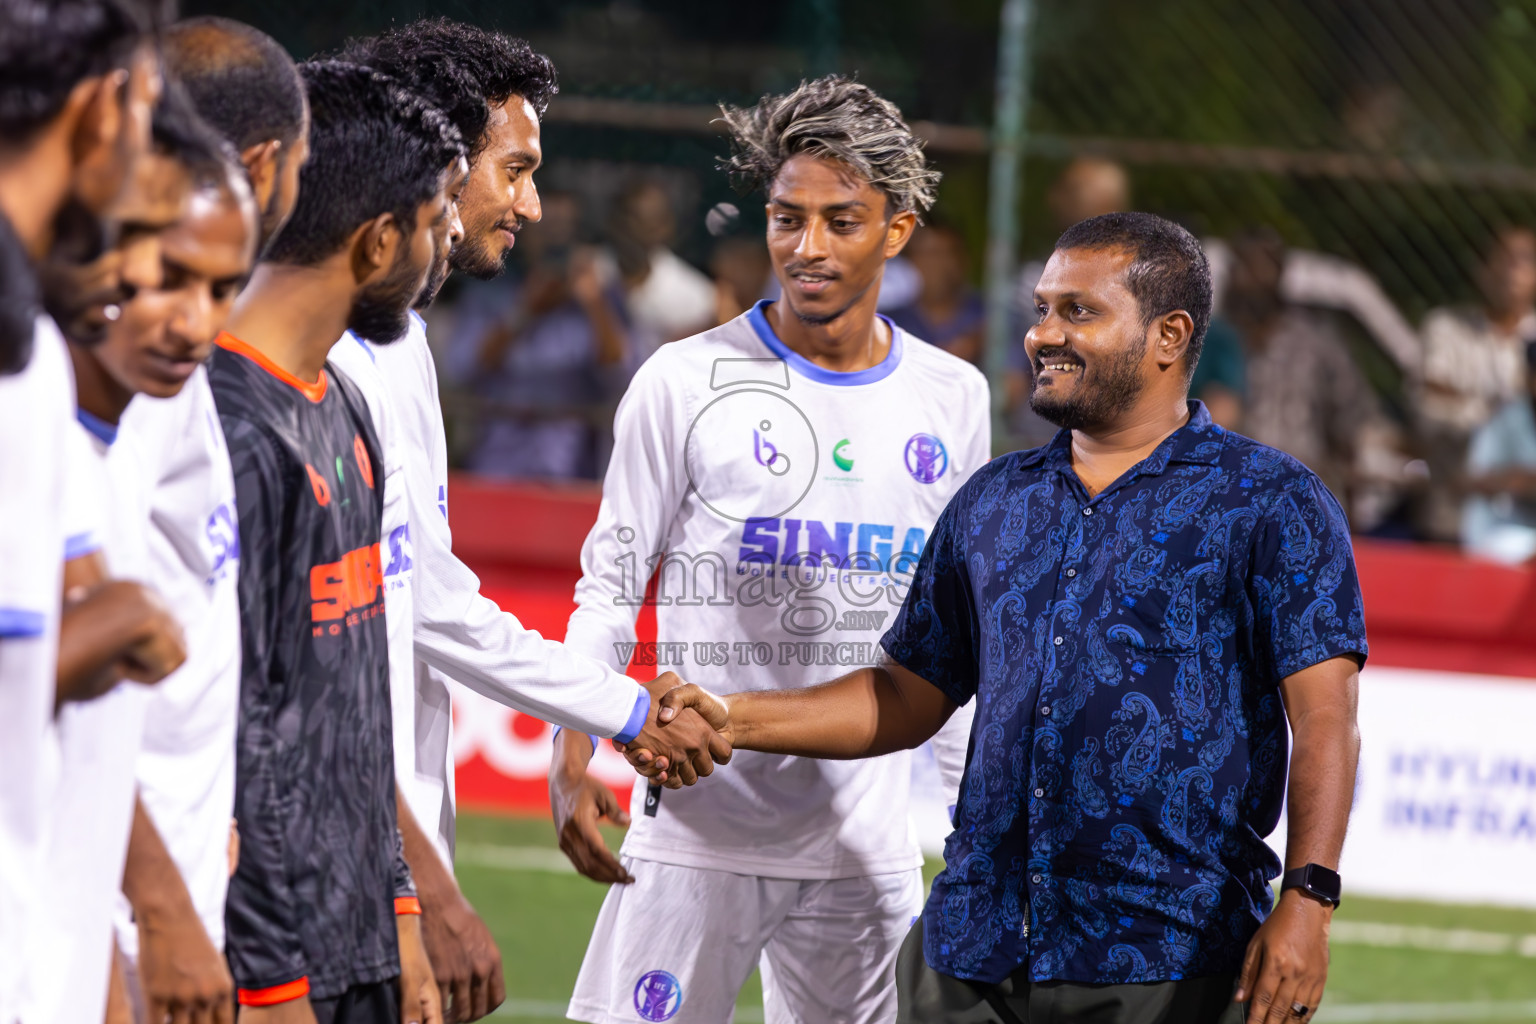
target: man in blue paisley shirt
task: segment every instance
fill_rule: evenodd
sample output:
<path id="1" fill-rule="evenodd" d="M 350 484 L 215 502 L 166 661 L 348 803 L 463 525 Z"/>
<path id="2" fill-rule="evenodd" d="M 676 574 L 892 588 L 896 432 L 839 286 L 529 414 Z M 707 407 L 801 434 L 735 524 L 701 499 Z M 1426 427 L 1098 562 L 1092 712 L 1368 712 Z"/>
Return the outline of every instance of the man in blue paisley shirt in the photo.
<path id="1" fill-rule="evenodd" d="M 1063 428 L 1047 446 L 994 459 L 961 489 L 940 518 L 899 616 L 882 642 L 889 661 L 812 689 L 716 696 L 688 685 L 664 697 L 661 719 L 693 705 L 736 747 L 814 757 L 862 758 L 922 744 L 961 703 L 978 700 L 969 757 L 942 872 L 898 962 L 899 1022 L 1196 1024 L 1237 1021 L 1302 1024 L 1313 1015 L 1326 983 L 1328 926 L 1338 899 L 1338 860 L 1351 804 L 1359 742 L 1356 721 L 1357 674 L 1367 654 L 1362 603 L 1344 511 L 1318 478 L 1293 458 L 1214 425 L 1203 405 L 1186 397 L 1213 303 L 1208 263 L 1186 230 L 1147 213 L 1121 213 L 1085 220 L 1064 232 L 1034 292 L 1039 318 L 1025 342 L 1036 375 L 1031 407 Z M 1284 883 L 1277 902 L 1269 885 L 1283 867 L 1264 842 L 1289 797 Z M 663 775 L 657 759 L 631 752 L 642 774 Z"/>

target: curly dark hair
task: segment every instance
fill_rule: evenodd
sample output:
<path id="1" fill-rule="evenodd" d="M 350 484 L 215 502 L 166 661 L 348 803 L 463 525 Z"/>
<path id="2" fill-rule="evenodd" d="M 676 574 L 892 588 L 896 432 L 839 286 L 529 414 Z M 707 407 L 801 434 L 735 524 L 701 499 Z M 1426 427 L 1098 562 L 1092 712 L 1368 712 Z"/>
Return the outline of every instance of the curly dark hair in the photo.
<path id="1" fill-rule="evenodd" d="M 931 166 L 898 108 L 866 85 L 835 74 L 804 83 L 788 95 L 766 95 L 752 108 L 721 107 L 722 118 L 732 138 L 733 152 L 721 165 L 744 191 L 767 188 L 790 157 L 805 154 L 841 162 L 886 195 L 891 211 L 923 212 L 932 207 L 941 173 Z"/>
<path id="2" fill-rule="evenodd" d="M 417 208 L 436 194 L 448 163 L 465 152 L 459 132 L 440 111 L 390 77 L 374 69 L 340 61 L 328 60 L 304 63 L 299 69 L 307 88 L 311 112 L 310 155 L 300 174 L 299 198 L 289 222 L 272 241 L 264 260 L 310 266 L 336 253 L 359 225 L 384 213 L 392 213 L 405 225 L 413 224 Z"/>
<path id="3" fill-rule="evenodd" d="M 371 37 L 348 40 L 337 58 L 373 67 L 396 78 L 440 108 L 457 127 L 470 150 L 471 160 L 483 147 L 491 109 L 518 95 L 529 102 L 541 118 L 559 87 L 553 62 L 520 39 L 442 17 L 416 21 Z"/>

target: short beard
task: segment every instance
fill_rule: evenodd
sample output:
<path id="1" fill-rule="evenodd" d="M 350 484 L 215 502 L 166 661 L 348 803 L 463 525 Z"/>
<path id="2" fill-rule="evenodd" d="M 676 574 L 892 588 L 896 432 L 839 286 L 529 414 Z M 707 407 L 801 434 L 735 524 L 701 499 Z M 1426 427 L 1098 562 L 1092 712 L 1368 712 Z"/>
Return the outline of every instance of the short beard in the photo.
<path id="1" fill-rule="evenodd" d="M 1139 368 L 1145 353 L 1140 345 L 1132 344 L 1110 358 L 1101 371 L 1090 369 L 1086 363 L 1078 371 L 1082 377 L 1070 398 L 1058 399 L 1041 391 L 1037 377 L 1029 398 L 1030 408 L 1038 415 L 1061 428 L 1082 431 L 1103 425 L 1138 398 L 1145 385 Z"/>
<path id="2" fill-rule="evenodd" d="M 405 336 L 409 328 L 411 307 L 420 290 L 420 273 L 410 265 L 406 249 L 402 248 L 390 271 L 383 280 L 361 292 L 354 300 L 348 319 L 348 329 L 360 338 L 378 344 L 390 344 Z"/>
<path id="3" fill-rule="evenodd" d="M 451 268 L 451 261 L 446 259 L 441 261 L 435 261 L 430 271 L 426 284 L 413 304 L 414 308 L 420 310 L 428 308 L 434 301 L 448 278 Z"/>
<path id="4" fill-rule="evenodd" d="M 807 326 L 815 327 L 824 326 L 839 319 L 847 312 L 846 308 L 827 314 L 810 314 L 797 311 L 790 307 L 799 321 Z"/>
<path id="5" fill-rule="evenodd" d="M 452 270 L 457 271 L 479 280 L 492 280 L 501 275 L 505 268 L 505 254 L 501 257 L 493 256 L 482 240 L 472 241 L 466 237 L 451 252 L 448 263 Z"/>

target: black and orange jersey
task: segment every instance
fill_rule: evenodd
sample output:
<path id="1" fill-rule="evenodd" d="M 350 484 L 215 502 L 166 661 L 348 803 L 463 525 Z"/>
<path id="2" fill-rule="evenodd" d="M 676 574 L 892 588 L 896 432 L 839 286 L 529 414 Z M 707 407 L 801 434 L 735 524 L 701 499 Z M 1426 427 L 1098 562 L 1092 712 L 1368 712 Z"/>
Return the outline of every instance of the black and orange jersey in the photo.
<path id="1" fill-rule="evenodd" d="M 350 986 L 386 980 L 399 974 L 395 916 L 396 900 L 414 896 L 397 829 L 380 533 L 383 483 L 378 448 L 364 400 L 351 382 L 328 366 L 313 385 L 289 375 L 253 348 L 226 334 L 219 338 L 208 372 L 235 473 L 241 555 L 239 587 L 243 639 L 235 814 L 241 835 L 240 858 L 227 901 L 227 953 L 243 1003 L 261 1005 L 309 993 L 316 998 L 335 997 Z"/>

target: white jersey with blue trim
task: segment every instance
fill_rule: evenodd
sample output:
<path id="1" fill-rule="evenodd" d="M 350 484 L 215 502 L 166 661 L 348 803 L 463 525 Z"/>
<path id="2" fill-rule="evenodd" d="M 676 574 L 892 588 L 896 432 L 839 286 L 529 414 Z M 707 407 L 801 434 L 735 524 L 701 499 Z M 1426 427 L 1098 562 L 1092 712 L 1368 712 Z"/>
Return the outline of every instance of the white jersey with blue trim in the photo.
<path id="1" fill-rule="evenodd" d="M 65 705 L 58 715 L 60 771 L 45 850 L 48 912 L 35 928 L 32 940 L 44 953 L 32 967 L 39 1020 L 100 1020 L 105 1012 L 113 930 L 134 807 L 135 771 L 149 689 L 131 682 L 120 682 L 107 694 L 90 701 Z M 144 544 L 146 509 L 143 482 L 134 478 L 113 479 L 106 456 L 118 430 L 81 410 L 78 424 L 66 440 L 71 489 L 96 495 L 85 508 L 103 511 L 100 549 L 111 577 L 147 582 L 147 552 Z M 73 558 L 91 553 L 77 542 Z"/>
<path id="2" fill-rule="evenodd" d="M 393 404 L 408 479 L 414 602 L 414 752 L 413 813 L 447 860 L 452 858 L 455 813 L 450 681 L 458 683 L 480 695 L 553 724 L 607 737 L 634 735 L 649 704 L 648 695 L 631 679 L 523 626 L 517 618 L 480 593 L 480 579 L 453 552 L 449 520 L 446 441 L 435 367 L 422 319 L 413 313 L 407 335 L 393 343 L 369 346 Z"/>
<path id="3" fill-rule="evenodd" d="M 239 539 L 231 464 L 205 368 L 198 367 L 175 398 L 159 399 L 140 394 L 131 401 L 107 458 L 114 489 L 139 488 L 145 495 L 146 574 L 184 628 L 187 662 L 150 690 L 136 772 L 140 797 L 183 878 L 197 912 L 215 945 L 222 949 L 228 873 L 228 840 L 234 800 L 235 745 L 239 700 L 241 644 L 238 592 Z M 124 907 L 118 918 L 118 944 L 129 957 L 137 955 L 137 932 Z"/>
<path id="4" fill-rule="evenodd" d="M 989 401 L 986 380 L 974 367 L 891 326 L 890 352 L 880 364 L 852 374 L 827 371 L 790 350 L 772 331 L 763 303 L 719 328 L 663 347 L 640 368 L 620 405 L 598 521 L 585 542 L 568 644 L 619 667 L 637 659 L 718 692 L 795 688 L 821 683 L 879 659 L 879 640 L 904 599 L 925 540 L 950 497 L 990 455 Z M 911 768 L 907 751 L 864 761 L 840 762 L 742 752 L 709 779 L 688 789 L 647 793 L 645 780 L 636 781 L 625 853 L 638 859 L 770 877 L 824 879 L 901 872 L 922 863 L 907 810 Z M 951 797 L 962 769 L 970 717 L 960 710 L 935 742 Z M 636 650 L 635 619 L 654 571 L 658 629 L 656 649 Z"/>
<path id="5" fill-rule="evenodd" d="M 29 1011 L 30 967 L 38 951 L 32 944 L 34 922 L 49 910 L 40 897 L 44 844 L 57 760 L 53 715 L 62 583 L 66 465 L 64 443 L 73 430 L 74 383 L 65 344 L 51 320 L 39 318 L 34 335 L 33 354 L 24 370 L 0 378 L 0 777 L 6 781 L 0 788 L 0 1021 L 33 1020 Z"/>
<path id="6" fill-rule="evenodd" d="M 349 330 L 328 353 L 328 362 L 355 384 L 367 403 L 380 447 L 384 467 L 380 551 L 384 588 L 393 732 L 393 747 L 397 784 L 414 817 L 429 836 L 433 833 L 436 820 L 435 795 L 430 779 L 421 780 L 417 769 L 416 708 L 412 631 L 414 622 L 413 569 L 409 499 L 410 484 L 394 401 L 376 365 L 374 349 Z"/>

